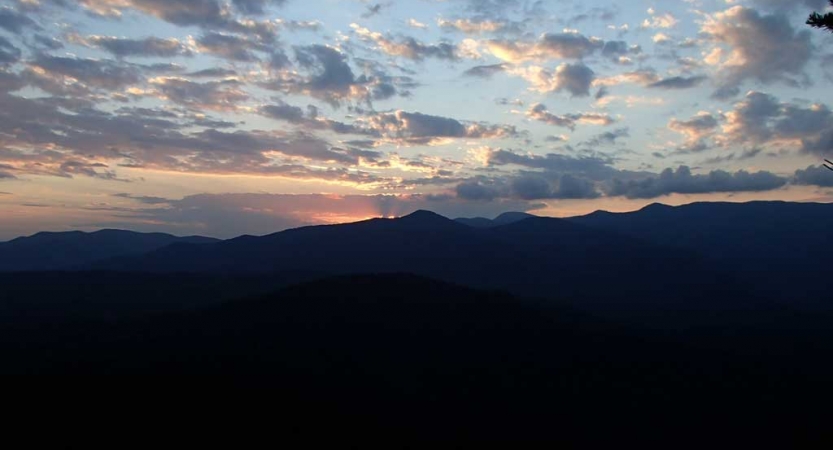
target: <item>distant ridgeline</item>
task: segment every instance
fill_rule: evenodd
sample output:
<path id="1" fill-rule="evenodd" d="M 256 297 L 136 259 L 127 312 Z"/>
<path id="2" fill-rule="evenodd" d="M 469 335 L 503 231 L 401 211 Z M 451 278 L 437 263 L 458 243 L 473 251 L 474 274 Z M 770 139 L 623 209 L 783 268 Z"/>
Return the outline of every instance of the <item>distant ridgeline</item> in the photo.
<path id="1" fill-rule="evenodd" d="M 649 308 L 690 309 L 734 308 L 767 300 L 794 306 L 827 307 L 827 292 L 822 282 L 827 278 L 829 255 L 828 241 L 833 225 L 833 205 L 774 202 L 700 203 L 677 207 L 655 204 L 635 212 L 618 214 L 603 212 L 567 219 L 542 218 L 523 213 L 506 213 L 493 220 L 481 218 L 451 220 L 425 210 L 397 219 L 374 219 L 357 223 L 299 228 L 261 237 L 245 236 L 224 241 L 200 237 L 187 237 L 108 230 L 92 233 L 42 233 L 0 244 L 0 272 L 67 271 L 92 271 L 120 273 L 215 275 L 264 277 L 269 274 L 305 274 L 299 281 L 312 276 L 389 273 L 408 273 L 479 288 L 500 289 L 519 295 L 565 302 L 584 308 L 620 309 Z"/>

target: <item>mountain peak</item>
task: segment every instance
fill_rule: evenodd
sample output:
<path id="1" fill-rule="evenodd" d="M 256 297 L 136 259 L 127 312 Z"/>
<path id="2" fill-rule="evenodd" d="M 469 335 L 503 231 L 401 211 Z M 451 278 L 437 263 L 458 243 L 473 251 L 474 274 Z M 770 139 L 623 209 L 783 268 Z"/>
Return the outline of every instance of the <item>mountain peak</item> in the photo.
<path id="1" fill-rule="evenodd" d="M 500 225 L 508 224 L 516 222 L 537 216 L 523 212 L 506 212 L 501 214 L 494 219 L 494 223 Z"/>
<path id="2" fill-rule="evenodd" d="M 656 202 L 648 205 L 642 208 L 643 211 L 658 210 L 664 210 L 671 209 L 674 207 L 661 203 Z"/>
<path id="3" fill-rule="evenodd" d="M 414 212 L 405 216 L 400 217 L 399 220 L 416 221 L 446 221 L 450 220 L 443 216 L 431 211 L 425 210 L 418 210 Z"/>

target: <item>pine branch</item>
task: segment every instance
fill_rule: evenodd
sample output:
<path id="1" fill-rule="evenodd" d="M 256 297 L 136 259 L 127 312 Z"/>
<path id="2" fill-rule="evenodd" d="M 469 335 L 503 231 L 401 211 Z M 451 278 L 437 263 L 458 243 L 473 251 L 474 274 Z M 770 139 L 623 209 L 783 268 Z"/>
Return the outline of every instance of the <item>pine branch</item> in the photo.
<path id="1" fill-rule="evenodd" d="M 811 26 L 816 28 L 825 29 L 829 31 L 833 32 L 833 13 L 827 13 L 823 15 L 814 11 L 809 17 L 806 23 Z M 833 0 L 829 0 L 832 7 L 833 5 Z"/>

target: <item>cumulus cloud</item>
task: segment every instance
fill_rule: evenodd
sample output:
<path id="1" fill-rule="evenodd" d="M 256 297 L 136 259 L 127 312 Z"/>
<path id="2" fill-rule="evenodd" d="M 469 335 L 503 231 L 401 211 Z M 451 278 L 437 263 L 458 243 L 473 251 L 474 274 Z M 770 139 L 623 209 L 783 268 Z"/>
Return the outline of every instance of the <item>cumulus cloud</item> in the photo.
<path id="1" fill-rule="evenodd" d="M 462 19 L 450 20 L 439 18 L 437 20 L 437 24 L 441 29 L 458 31 L 468 34 L 476 34 L 491 33 L 499 31 L 505 28 L 507 24 L 503 22 L 492 20 L 475 20 L 467 18 Z"/>
<path id="2" fill-rule="evenodd" d="M 495 56 L 507 62 L 516 63 L 533 60 L 540 61 L 554 59 L 581 59 L 589 56 L 598 51 L 603 49 L 605 44 L 603 40 L 593 37 L 587 37 L 578 33 L 565 33 L 553 34 L 549 33 L 543 35 L 534 43 L 512 40 L 491 40 L 486 43 L 488 50 Z"/>
<path id="3" fill-rule="evenodd" d="M 465 76 L 485 78 L 489 78 L 496 74 L 505 72 L 508 67 L 506 64 L 495 64 L 491 65 L 486 65 L 476 66 L 469 69 L 464 72 Z"/>
<path id="4" fill-rule="evenodd" d="M 255 55 L 254 51 L 268 52 L 273 46 L 264 44 L 242 36 L 232 34 L 212 32 L 207 32 L 196 39 L 193 43 L 198 52 L 210 54 L 234 61 L 245 62 L 249 62 L 260 61 L 259 57 Z"/>
<path id="5" fill-rule="evenodd" d="M 364 119 L 364 123 L 367 128 L 377 131 L 380 135 L 400 143 L 417 144 L 431 144 L 445 139 L 454 138 L 484 139 L 509 137 L 517 135 L 517 131 L 514 127 L 476 122 L 462 122 L 456 119 L 413 112 L 400 111 L 392 113 L 383 113 Z"/>
<path id="6" fill-rule="evenodd" d="M 295 56 L 301 68 L 305 70 L 307 74 L 297 74 L 293 72 L 282 72 L 275 78 L 261 84 L 261 86 L 290 93 L 304 94 L 324 101 L 336 107 L 347 101 L 369 102 L 373 100 L 384 100 L 399 94 L 405 95 L 408 91 L 400 91 L 399 86 L 413 86 L 409 78 L 393 78 L 378 70 L 357 76 L 349 65 L 345 54 L 334 48 L 321 45 L 313 45 L 295 48 Z"/>
<path id="7" fill-rule="evenodd" d="M 780 102 L 775 96 L 753 91 L 748 93 L 744 99 L 736 103 L 733 109 L 725 114 L 726 122 L 723 127 L 724 138 L 727 144 L 736 143 L 763 144 L 779 142 L 801 142 L 804 150 L 812 153 L 825 154 L 824 146 L 825 136 L 833 133 L 833 114 L 826 105 L 816 104 L 805 107 L 790 103 Z"/>
<path id="8" fill-rule="evenodd" d="M 81 39 L 81 42 L 93 46 L 99 47 L 118 57 L 126 57 L 130 56 L 139 57 L 158 57 L 191 56 L 191 51 L 187 46 L 175 38 L 163 38 L 149 37 L 138 39 L 121 38 L 110 36 L 91 36 Z"/>
<path id="9" fill-rule="evenodd" d="M 754 9 L 741 6 L 736 6 L 724 11 L 709 15 L 702 26 L 702 32 L 713 45 L 705 59 L 705 63 L 718 67 L 718 77 L 719 89 L 716 95 L 723 97 L 732 94 L 739 85 L 750 78 L 767 84 L 780 81 L 795 85 L 799 84 L 804 73 L 804 69 L 812 54 L 813 47 L 810 34 L 807 30 L 799 31 L 795 30 L 785 15 L 780 14 L 764 15 Z"/>
<path id="10" fill-rule="evenodd" d="M 433 58 L 452 61 L 460 58 L 461 54 L 457 45 L 444 42 L 433 44 L 427 44 L 419 41 L 415 38 L 410 36 L 404 36 L 397 38 L 390 37 L 377 32 L 373 32 L 356 24 L 351 25 L 355 33 L 362 39 L 376 44 L 381 51 L 390 56 L 397 56 L 417 61 L 423 60 L 427 58 Z"/>
<path id="11" fill-rule="evenodd" d="M 528 110 L 526 114 L 529 118 L 546 123 L 550 125 L 567 128 L 574 130 L 577 124 L 610 125 L 616 122 L 614 118 L 607 114 L 601 113 L 572 113 L 561 115 L 555 115 L 548 111 L 546 106 L 542 104 L 535 104 Z"/>
<path id="12" fill-rule="evenodd" d="M 4 29 L 12 33 L 19 34 L 26 28 L 38 28 L 38 25 L 29 17 L 25 14 L 19 12 L 9 7 L 2 7 L 0 10 L 0 28 Z"/>
<path id="13" fill-rule="evenodd" d="M 584 97 L 590 95 L 590 89 L 594 82 L 596 76 L 594 71 L 582 63 L 570 64 L 565 63 L 558 66 L 554 72 L 539 66 L 521 67 L 509 69 L 508 72 L 522 77 L 532 84 L 533 89 L 543 93 L 567 91 L 574 97 Z"/>
<path id="14" fill-rule="evenodd" d="M 688 120 L 681 120 L 674 118 L 668 123 L 668 128 L 686 136 L 686 142 L 677 150 L 681 153 L 692 153 L 708 149 L 709 145 L 706 143 L 706 139 L 712 136 L 719 125 L 718 118 L 712 114 L 707 112 L 700 112 L 696 115 Z"/>
<path id="15" fill-rule="evenodd" d="M 650 88 L 656 88 L 668 90 L 679 89 L 688 89 L 696 87 L 706 80 L 706 76 L 694 76 L 690 77 L 678 76 L 665 78 L 646 85 Z"/>
<path id="16" fill-rule="evenodd" d="M 137 84 L 142 81 L 141 72 L 136 66 L 121 64 L 116 61 L 86 58 L 64 57 L 45 55 L 38 55 L 30 64 L 47 75 L 57 79 L 63 84 L 76 82 L 97 89 L 112 90 L 121 90 L 128 86 Z"/>
<path id="17" fill-rule="evenodd" d="M 797 185 L 807 185 L 825 187 L 833 187 L 833 177 L 830 170 L 828 168 L 821 166 L 815 166 L 811 165 L 804 169 L 798 169 L 795 173 L 793 183 Z"/>
<path id="18" fill-rule="evenodd" d="M 683 194 L 694 194 L 767 191 L 781 188 L 787 184 L 787 179 L 766 171 L 755 172 L 739 171 L 734 173 L 718 170 L 702 175 L 693 174 L 688 166 L 680 166 L 676 171 L 670 168 L 665 170 L 657 176 L 636 180 L 622 181 L 615 178 L 607 193 L 610 196 L 624 196 L 628 198 L 639 198 L 643 199 L 654 198 L 674 193 Z"/>
<path id="19" fill-rule="evenodd" d="M 619 139 L 629 137 L 631 133 L 627 127 L 623 127 L 614 130 L 601 133 L 594 136 L 583 144 L 592 147 L 615 144 Z"/>
<path id="20" fill-rule="evenodd" d="M 242 85 L 239 81 L 231 79 L 219 81 L 197 82 L 175 77 L 163 77 L 149 80 L 165 99 L 184 106 L 201 110 L 216 110 L 221 111 L 237 109 L 240 103 L 247 101 L 250 96 L 241 89 Z"/>

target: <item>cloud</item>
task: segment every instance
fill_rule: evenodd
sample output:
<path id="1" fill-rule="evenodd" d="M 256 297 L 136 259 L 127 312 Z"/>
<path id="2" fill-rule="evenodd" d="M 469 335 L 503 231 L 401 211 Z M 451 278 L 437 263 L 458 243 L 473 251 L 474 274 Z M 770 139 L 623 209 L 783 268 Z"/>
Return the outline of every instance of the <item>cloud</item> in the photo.
<path id="1" fill-rule="evenodd" d="M 550 113 L 545 105 L 541 104 L 535 104 L 528 110 L 526 114 L 529 118 L 555 126 L 567 128 L 574 130 L 577 124 L 610 125 L 617 121 L 607 114 L 599 113 L 571 113 L 563 115 L 557 115 Z"/>
<path id="2" fill-rule="evenodd" d="M 8 7 L 2 7 L 0 10 L 0 28 L 4 29 L 12 33 L 17 34 L 22 33 L 25 28 L 39 28 L 35 22 L 25 14 L 23 14 Z"/>
<path id="3" fill-rule="evenodd" d="M 719 125 L 718 118 L 712 114 L 707 112 L 700 112 L 696 115 L 688 120 L 679 120 L 674 118 L 668 123 L 668 128 L 686 136 L 686 140 L 684 144 L 676 150 L 679 153 L 694 153 L 706 150 L 711 147 L 705 140 L 711 137 Z"/>
<path id="4" fill-rule="evenodd" d="M 341 167 L 327 167 L 331 164 L 350 167 L 357 165 L 361 158 L 372 158 L 376 153 L 333 147 L 326 141 L 305 133 L 289 133 L 278 131 L 245 130 L 223 131 L 213 128 L 193 130 L 195 124 L 216 125 L 194 121 L 190 112 L 184 116 L 167 114 L 145 109 L 124 109 L 111 113 L 84 107 L 72 112 L 63 112 L 49 99 L 26 99 L 3 93 L 0 97 L 0 160 L 14 167 L 17 174 L 34 174 L 66 177 L 75 174 L 92 176 L 88 169 L 94 170 L 99 178 L 108 176 L 105 171 L 115 172 L 119 167 L 209 174 L 250 174 L 336 183 L 355 186 L 389 182 L 383 177 Z M 315 167 L 306 167 L 301 164 L 307 161 L 318 161 Z"/>
<path id="5" fill-rule="evenodd" d="M 399 86 L 412 86 L 411 79 L 391 77 L 379 70 L 367 70 L 371 73 L 356 76 L 347 61 L 346 55 L 334 48 L 321 45 L 295 47 L 295 53 L 299 66 L 306 71 L 306 74 L 283 72 L 278 77 L 260 84 L 265 88 L 307 95 L 324 101 L 335 107 L 346 101 L 356 101 L 367 102 L 388 99 L 398 94 L 405 95 L 408 91 L 400 91 Z M 368 64 L 368 68 L 375 69 Z"/>
<path id="6" fill-rule="evenodd" d="M 798 9 L 803 9 L 805 8 L 809 10 L 818 11 L 823 10 L 828 3 L 828 0 L 800 0 L 796 1 L 792 0 L 752 0 L 754 4 L 762 8 L 764 8 L 779 11 Z"/>
<path id="7" fill-rule="evenodd" d="M 680 166 L 677 170 L 667 169 L 657 176 L 638 180 L 621 181 L 615 178 L 607 193 L 610 196 L 622 196 L 634 199 L 642 199 L 655 198 L 674 193 L 681 194 L 695 194 L 741 192 L 758 192 L 779 189 L 787 184 L 787 179 L 766 171 L 754 172 L 740 171 L 732 173 L 721 170 L 716 170 L 704 175 L 698 175 L 692 174 L 690 168 L 686 166 Z"/>
<path id="8" fill-rule="evenodd" d="M 618 139 L 629 137 L 630 133 L 628 127 L 620 128 L 614 130 L 601 133 L 594 136 L 582 144 L 591 147 L 596 147 L 606 145 L 612 145 L 616 143 Z"/>
<path id="9" fill-rule="evenodd" d="M 314 130 L 326 130 L 341 134 L 348 134 L 365 135 L 375 137 L 382 137 L 379 131 L 325 118 L 320 115 L 317 108 L 309 105 L 306 113 L 302 108 L 290 105 L 283 102 L 276 103 L 262 106 L 258 109 L 260 114 L 270 118 L 302 126 L 307 129 Z"/>
<path id="10" fill-rule="evenodd" d="M 399 38 L 393 38 L 377 32 L 373 32 L 368 29 L 352 23 L 351 27 L 354 31 L 361 39 L 372 42 L 378 46 L 381 51 L 390 56 L 397 56 L 417 61 L 421 61 L 427 58 L 433 58 L 452 61 L 459 59 L 461 57 L 459 49 L 457 45 L 444 42 L 433 44 L 425 44 L 410 36 L 403 36 Z"/>
<path id="11" fill-rule="evenodd" d="M 467 200 L 480 201 L 492 201 L 500 196 L 500 191 L 495 187 L 482 184 L 477 181 L 470 181 L 459 184 L 456 188 L 456 193 L 457 197 Z"/>
<path id="12" fill-rule="evenodd" d="M 254 50 L 261 51 L 269 50 L 267 46 L 238 35 L 222 33 L 207 32 L 194 41 L 194 45 L 199 53 L 209 53 L 216 56 L 234 61 L 245 62 L 251 62 L 261 60 L 251 52 Z"/>
<path id="13" fill-rule="evenodd" d="M 594 37 L 589 38 L 579 33 L 567 33 L 551 34 L 543 34 L 535 43 L 513 40 L 491 40 L 486 42 L 486 46 L 491 53 L 498 58 L 511 63 L 518 63 L 526 61 L 542 61 L 554 59 L 583 59 L 604 48 L 604 41 Z"/>
<path id="14" fill-rule="evenodd" d="M 238 80 L 229 79 L 220 81 L 196 82 L 182 78 L 168 77 L 150 79 L 151 83 L 165 99 L 174 103 L 199 110 L 210 110 L 225 111 L 237 109 L 239 104 L 249 99 L 249 95 L 241 89 L 241 84 Z"/>
<path id="15" fill-rule="evenodd" d="M 800 185 L 808 185 L 824 187 L 833 187 L 833 172 L 822 166 L 813 166 L 811 165 L 804 169 L 797 170 L 794 175 L 793 184 Z"/>
<path id="16" fill-rule="evenodd" d="M 19 61 L 22 55 L 22 52 L 8 40 L 1 36 L 0 37 L 0 65 L 8 65 L 13 64 Z"/>
<path id="17" fill-rule="evenodd" d="M 476 66 L 469 69 L 464 72 L 465 76 L 485 78 L 489 78 L 496 74 L 500 73 L 505 72 L 508 66 L 505 64 L 494 64 L 492 65 L 486 65 Z"/>
<path id="18" fill-rule="evenodd" d="M 659 80 L 655 82 L 648 84 L 647 87 L 652 88 L 656 88 L 669 90 L 678 89 L 688 89 L 696 87 L 706 80 L 706 76 L 694 76 L 690 77 L 676 76 Z"/>
<path id="19" fill-rule="evenodd" d="M 190 56 L 191 53 L 188 47 L 175 38 L 167 38 L 167 39 L 152 37 L 137 39 L 132 39 L 107 36 L 90 36 L 82 39 L 82 42 L 90 45 L 99 47 L 118 57 L 125 57 L 129 56 L 142 57 L 161 57 Z"/>
<path id="20" fill-rule="evenodd" d="M 501 149 L 489 152 L 486 156 L 488 166 L 501 166 L 514 165 L 532 169 L 536 169 L 556 175 L 568 174 L 596 181 L 609 180 L 615 178 L 631 178 L 631 173 L 618 170 L 612 167 L 612 160 L 598 157 L 576 157 L 552 153 L 544 155 L 524 154 Z M 640 173 L 635 173 L 634 176 L 640 176 Z"/>
<path id="21" fill-rule="evenodd" d="M 103 60 L 86 58 L 64 57 L 45 55 L 39 55 L 29 64 L 41 70 L 46 74 L 57 79 L 62 83 L 79 83 L 94 88 L 113 91 L 122 90 L 128 86 L 137 84 L 143 81 L 140 70 L 136 66 L 121 64 L 112 60 Z"/>
<path id="22" fill-rule="evenodd" d="M 522 77 L 532 84 L 533 89 L 543 93 L 567 91 L 574 97 L 582 97 L 590 95 L 590 89 L 595 79 L 595 75 L 594 71 L 582 63 L 570 64 L 565 63 L 558 66 L 554 72 L 544 68 L 536 66 L 512 68 L 508 72 Z"/>
<path id="23" fill-rule="evenodd" d="M 716 95 L 722 97 L 732 93 L 734 89 L 746 80 L 751 79 L 764 83 L 783 82 L 793 85 L 803 84 L 794 77 L 802 77 L 804 69 L 812 54 L 813 47 L 810 34 L 807 30 L 797 31 L 793 28 L 786 16 L 782 14 L 764 15 L 754 9 L 736 6 L 725 11 L 708 15 L 700 30 L 713 45 L 705 59 L 705 63 L 718 67 L 718 77 L 719 89 Z"/>
<path id="24" fill-rule="evenodd" d="M 449 138 L 487 139 L 492 138 L 503 138 L 517 135 L 516 129 L 510 126 L 473 122 L 462 122 L 456 119 L 413 112 L 400 111 L 392 113 L 384 113 L 369 117 L 365 119 L 367 127 L 396 142 L 419 145 L 431 144 Z"/>
<path id="25" fill-rule="evenodd" d="M 232 0 L 232 3 L 237 11 L 243 14 L 250 15 L 259 15 L 264 14 L 267 6 L 273 4 L 277 6 L 281 6 L 286 3 L 286 0 Z"/>
<path id="26" fill-rule="evenodd" d="M 542 174 L 535 174 L 529 173 L 514 178 L 511 182 L 512 194 L 518 198 L 525 200 L 566 199 L 593 199 L 602 196 L 597 190 L 594 182 L 586 179 L 567 174 L 552 179 Z"/>
<path id="27" fill-rule="evenodd" d="M 755 145 L 782 142 L 801 143 L 805 152 L 824 154 L 824 135 L 833 133 L 833 114 L 827 106 L 819 104 L 813 104 L 807 107 L 781 102 L 774 96 L 759 92 L 751 91 L 740 101 L 735 104 L 733 110 L 725 113 L 726 122 L 723 128 L 723 139 L 726 145 L 734 143 L 747 143 Z"/>
<path id="28" fill-rule="evenodd" d="M 507 26 L 506 23 L 492 20 L 474 20 L 466 18 L 464 19 L 448 20 L 441 18 L 437 19 L 437 24 L 441 29 L 458 31 L 467 34 L 480 34 L 497 32 L 503 29 Z"/>

